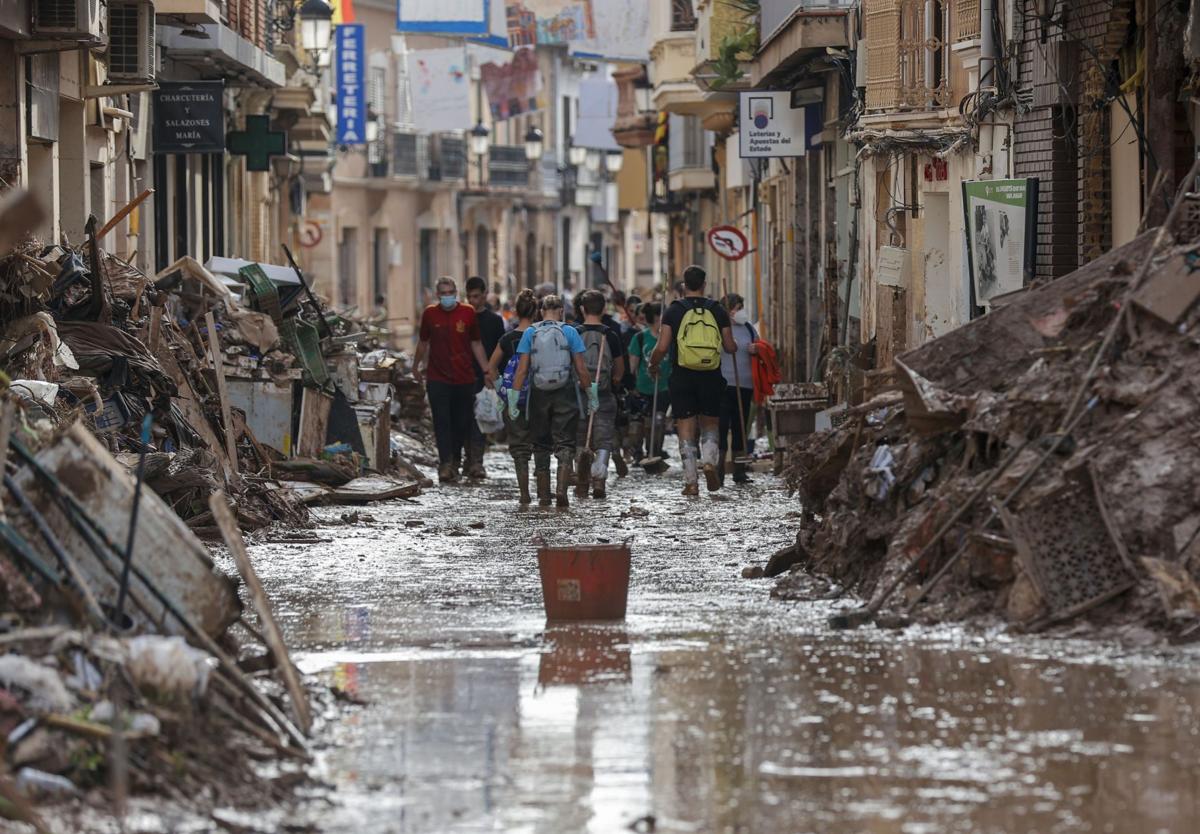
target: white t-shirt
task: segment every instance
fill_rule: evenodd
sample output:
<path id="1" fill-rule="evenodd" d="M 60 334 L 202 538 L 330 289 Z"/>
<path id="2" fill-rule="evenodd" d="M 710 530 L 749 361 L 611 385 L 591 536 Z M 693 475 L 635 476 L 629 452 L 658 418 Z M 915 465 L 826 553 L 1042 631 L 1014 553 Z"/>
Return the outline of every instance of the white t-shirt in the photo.
<path id="1" fill-rule="evenodd" d="M 753 383 L 749 347 L 757 338 L 757 332 L 750 323 L 742 324 L 732 323 L 731 328 L 737 347 L 736 355 L 722 352 L 721 359 L 721 372 L 728 386 L 732 386 L 739 383 L 741 388 L 752 389 Z M 737 364 L 737 379 L 735 383 L 734 365 L 735 357 Z"/>

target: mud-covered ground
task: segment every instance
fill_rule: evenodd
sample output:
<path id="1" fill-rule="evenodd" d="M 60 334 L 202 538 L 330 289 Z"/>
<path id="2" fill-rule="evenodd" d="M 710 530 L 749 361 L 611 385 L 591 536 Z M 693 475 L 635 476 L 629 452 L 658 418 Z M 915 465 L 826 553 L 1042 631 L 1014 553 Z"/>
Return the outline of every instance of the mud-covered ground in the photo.
<path id="1" fill-rule="evenodd" d="M 607 501 L 575 503 L 569 511 L 518 509 L 506 456 L 490 454 L 487 484 L 434 488 L 418 499 L 361 508 L 323 508 L 313 542 L 261 541 L 250 547 L 299 666 L 316 680 L 364 702 L 360 707 L 320 698 L 315 782 L 300 786 L 300 805 L 247 813 L 222 807 L 213 818 L 178 812 L 151 796 L 133 801 L 126 832 L 327 832 L 363 834 L 410 832 L 737 832 L 741 834 L 943 834 L 947 832 L 1195 832 L 1200 813 L 1200 653 L 1193 649 L 1109 648 L 1099 643 L 954 628 L 829 632 L 824 617 L 852 601 L 788 603 L 768 599 L 773 580 L 742 580 L 740 570 L 794 541 L 796 503 L 771 476 L 694 501 L 681 498 L 678 468 L 660 479 L 639 472 L 611 485 Z M 587 543 L 630 540 L 635 557 L 628 618 L 611 626 L 547 627 L 534 555 L 539 543 Z M 119 831 L 102 806 L 60 823 L 55 831 Z"/>
<path id="2" fill-rule="evenodd" d="M 342 521 L 346 508 L 322 509 L 318 543 L 265 543 L 251 549 L 302 670 L 367 702 L 339 713 L 318 739 L 320 776 L 330 784 L 286 817 L 286 824 L 330 832 L 620 832 L 625 830 L 687 832 L 1192 832 L 1200 815 L 1200 663 L 1188 650 L 1106 650 L 1084 643 L 945 629 L 830 633 L 823 618 L 836 603 L 769 602 L 770 580 L 743 580 L 740 571 L 793 541 L 795 503 L 770 476 L 758 475 L 755 484 L 690 501 L 679 496 L 678 469 L 658 480 L 639 472 L 611 486 L 607 501 L 575 502 L 571 510 L 518 510 L 505 455 L 492 454 L 488 484 L 435 488 L 417 500 L 364 508 L 355 524 Z M 630 540 L 635 560 L 627 621 L 607 627 L 546 627 L 534 554 L 539 543 L 587 543 Z"/>

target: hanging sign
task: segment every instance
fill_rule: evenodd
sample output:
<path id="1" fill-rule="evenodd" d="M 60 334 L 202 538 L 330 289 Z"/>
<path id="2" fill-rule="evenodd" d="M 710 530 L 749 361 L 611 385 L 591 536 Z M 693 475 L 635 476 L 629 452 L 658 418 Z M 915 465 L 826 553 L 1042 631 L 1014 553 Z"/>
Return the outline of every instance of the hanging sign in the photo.
<path id="1" fill-rule="evenodd" d="M 806 107 L 791 107 L 792 95 L 790 91 L 750 91 L 739 93 L 739 154 L 741 158 L 797 157 L 805 155 L 806 139 Z"/>
<path id="2" fill-rule="evenodd" d="M 225 127 L 223 101 L 224 81 L 200 81 L 176 82 L 160 81 L 153 97 L 153 136 L 155 153 L 219 153 L 225 150 Z"/>
<path id="3" fill-rule="evenodd" d="M 490 3 L 502 4 L 504 0 L 397 0 L 396 31 L 406 33 L 489 36 Z"/>
<path id="4" fill-rule="evenodd" d="M 968 254 L 975 306 L 987 306 L 993 297 L 1021 289 L 1033 278 L 1036 252 L 1036 224 L 1038 200 L 1038 180 L 1034 178 L 1022 179 L 975 181 L 962 183 Z"/>
<path id="5" fill-rule="evenodd" d="M 360 24 L 341 24 L 336 27 L 335 41 L 336 45 L 336 74 L 337 120 L 336 143 L 340 145 L 360 145 L 366 143 L 367 102 L 364 87 L 365 62 L 364 49 L 364 26 Z"/>
<path id="6" fill-rule="evenodd" d="M 720 257 L 730 261 L 741 260 L 749 253 L 749 244 L 747 238 L 741 230 L 733 226 L 727 225 L 722 225 L 711 228 L 706 235 L 710 246 Z"/>

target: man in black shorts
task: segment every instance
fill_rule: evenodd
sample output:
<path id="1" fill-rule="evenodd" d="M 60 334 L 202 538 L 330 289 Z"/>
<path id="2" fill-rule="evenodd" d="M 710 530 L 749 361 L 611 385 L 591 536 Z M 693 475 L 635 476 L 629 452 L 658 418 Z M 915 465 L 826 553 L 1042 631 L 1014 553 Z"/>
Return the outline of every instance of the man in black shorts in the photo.
<path id="1" fill-rule="evenodd" d="M 702 267 L 692 265 L 683 272 L 684 296 L 670 305 L 662 319 L 658 341 L 650 360 L 648 371 L 656 376 L 661 362 L 669 350 L 671 360 L 670 395 L 684 470 L 684 496 L 699 495 L 697 452 L 705 474 L 707 487 L 711 492 L 720 489 L 720 479 L 717 467 L 719 452 L 719 419 L 726 386 L 721 370 L 721 352 L 735 354 L 736 346 L 728 313 L 722 306 L 705 295 L 706 274 Z M 699 424 L 699 448 L 697 448 L 697 420 Z"/>

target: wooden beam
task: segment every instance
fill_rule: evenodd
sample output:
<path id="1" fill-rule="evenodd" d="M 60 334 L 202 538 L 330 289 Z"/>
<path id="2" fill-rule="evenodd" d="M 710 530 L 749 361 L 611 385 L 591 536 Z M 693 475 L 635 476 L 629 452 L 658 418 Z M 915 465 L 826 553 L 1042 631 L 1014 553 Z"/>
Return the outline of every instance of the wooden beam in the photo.
<path id="1" fill-rule="evenodd" d="M 236 439 L 232 422 L 223 361 L 223 355 L 217 335 L 214 317 L 210 309 L 205 315 L 210 358 L 214 370 L 225 438 L 226 449 L 232 474 L 236 475 L 239 473 L 236 449 Z"/>

